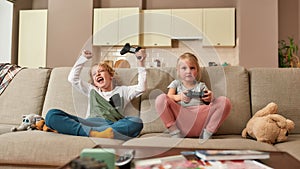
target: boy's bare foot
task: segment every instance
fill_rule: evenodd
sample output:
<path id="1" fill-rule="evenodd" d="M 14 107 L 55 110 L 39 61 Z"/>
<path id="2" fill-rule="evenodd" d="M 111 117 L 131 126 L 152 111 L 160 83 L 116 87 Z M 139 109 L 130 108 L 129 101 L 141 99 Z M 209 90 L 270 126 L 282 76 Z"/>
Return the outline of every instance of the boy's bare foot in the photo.
<path id="1" fill-rule="evenodd" d="M 105 130 L 100 132 L 100 131 L 91 130 L 89 136 L 91 137 L 106 138 L 114 138 L 114 134 L 112 128 L 108 128 Z"/>

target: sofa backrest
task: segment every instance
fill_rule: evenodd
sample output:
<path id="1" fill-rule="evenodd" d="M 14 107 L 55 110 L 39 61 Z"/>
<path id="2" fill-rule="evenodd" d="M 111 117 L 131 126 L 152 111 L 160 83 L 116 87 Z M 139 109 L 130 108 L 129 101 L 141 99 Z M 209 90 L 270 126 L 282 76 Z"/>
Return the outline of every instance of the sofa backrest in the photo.
<path id="1" fill-rule="evenodd" d="M 25 68 L 18 72 L 12 80 L 4 91 L 0 96 L 0 124 L 10 124 L 17 125 L 21 124 L 22 120 L 22 115 L 30 114 L 32 113 L 41 115 L 46 91 L 51 70 L 49 69 L 43 69 Z"/>
<path id="2" fill-rule="evenodd" d="M 296 68 L 253 68 L 248 70 L 250 75 L 251 99 L 252 107 L 252 114 L 254 114 L 259 110 L 266 106 L 268 103 L 273 102 L 278 105 L 278 113 L 289 119 L 293 120 L 295 123 L 295 129 L 290 133 L 300 133 L 300 108 L 299 104 L 300 100 L 300 84 L 299 80 L 300 76 L 300 69 Z"/>
<path id="3" fill-rule="evenodd" d="M 218 66 L 216 67 L 204 67 L 202 73 L 202 79 L 207 85 L 214 92 L 215 96 L 227 96 L 231 101 L 233 107 L 229 116 L 217 132 L 217 134 L 240 134 L 249 119 L 251 114 L 250 109 L 250 102 L 249 85 L 248 72 L 243 67 L 235 66 L 224 67 Z M 126 115 L 140 115 L 144 123 L 144 128 L 142 133 L 162 132 L 166 129 L 158 116 L 155 109 L 154 102 L 157 95 L 167 92 L 167 87 L 170 83 L 172 81 L 177 78 L 176 72 L 176 68 L 164 67 L 166 68 L 147 68 L 147 91 L 140 97 L 132 101 L 128 106 L 126 110 Z M 62 109 L 68 113 L 84 117 L 87 109 L 87 97 L 71 87 L 71 84 L 66 80 L 71 68 L 53 68 L 50 78 L 43 109 L 43 117 L 49 109 L 54 108 Z M 120 68 L 116 70 L 116 83 L 124 85 L 132 85 L 137 83 L 137 68 Z M 88 74 L 89 68 L 84 68 L 82 72 L 82 79 L 86 80 L 90 79 Z"/>
<path id="4" fill-rule="evenodd" d="M 232 104 L 231 111 L 228 117 L 224 122 L 219 129 L 216 134 L 241 134 L 242 130 L 245 128 L 248 121 L 251 117 L 251 111 L 250 106 L 251 108 L 249 85 L 249 79 L 247 70 L 245 68 L 238 66 L 226 66 L 224 67 L 220 66 L 212 67 L 207 67 L 203 73 L 204 73 L 203 77 L 203 81 L 210 85 L 210 89 L 214 92 L 215 97 L 221 96 L 225 96 L 229 98 Z"/>
<path id="5" fill-rule="evenodd" d="M 173 80 L 177 78 L 176 72 L 175 68 L 164 67 L 164 68 L 157 69 L 159 68 L 148 68 L 147 71 L 147 88 L 146 92 L 142 95 L 141 99 L 141 103 L 140 116 L 143 121 L 144 125 L 144 127 L 141 133 L 141 134 L 158 132 L 162 132 L 166 130 L 162 122 L 155 109 L 155 105 L 154 103 L 157 96 L 162 93 L 167 93 L 167 87 Z"/>
<path id="6" fill-rule="evenodd" d="M 240 134 L 247 122 L 250 118 L 250 102 L 249 85 L 248 74 L 246 70 L 242 67 L 236 66 L 232 66 L 224 67 L 218 66 L 216 67 L 204 67 L 202 70 L 202 81 L 206 83 L 209 88 L 213 91 L 215 96 L 226 96 L 230 99 L 232 104 L 232 108 L 231 112 L 229 116 L 220 128 L 216 134 Z M 176 73 L 176 68 L 163 68 L 161 69 L 148 69 L 147 80 L 148 87 L 148 91 L 142 96 L 141 109 L 141 117 L 144 122 L 144 128 L 142 134 L 154 132 L 162 132 L 166 129 L 163 124 L 155 110 L 155 97 L 162 93 L 167 93 L 167 87 L 171 81 L 177 78 Z"/>
<path id="7" fill-rule="evenodd" d="M 67 79 L 69 73 L 71 69 L 70 67 L 61 67 L 59 68 L 54 68 L 51 73 L 49 81 L 48 87 L 43 108 L 43 116 L 44 118 L 46 114 L 49 109 L 60 109 L 70 114 L 77 115 L 81 117 L 85 117 L 86 110 L 84 111 L 83 112 L 84 107 L 87 107 L 87 101 L 86 103 L 87 98 L 82 94 L 78 92 L 75 91 L 70 84 Z M 73 102 L 75 102 L 81 106 L 75 107 Z"/>
<path id="8" fill-rule="evenodd" d="M 48 111 L 53 108 L 60 109 L 68 113 L 81 117 L 85 117 L 87 112 L 88 102 L 88 98 L 80 92 L 71 86 L 70 82 L 68 82 L 67 78 L 70 72 L 71 67 L 62 67 L 58 68 L 54 68 L 52 71 L 49 82 L 49 86 L 46 94 L 45 101 L 43 109 L 43 116 L 45 116 Z M 136 84 L 137 82 L 136 73 L 137 75 L 137 69 L 129 69 L 121 68 L 116 70 L 116 83 L 125 85 Z M 139 108 L 140 98 L 136 98 L 126 107 L 125 111 L 125 115 L 139 115 Z M 90 67 L 84 67 L 81 74 L 81 78 L 86 81 L 90 81 L 89 73 Z"/>

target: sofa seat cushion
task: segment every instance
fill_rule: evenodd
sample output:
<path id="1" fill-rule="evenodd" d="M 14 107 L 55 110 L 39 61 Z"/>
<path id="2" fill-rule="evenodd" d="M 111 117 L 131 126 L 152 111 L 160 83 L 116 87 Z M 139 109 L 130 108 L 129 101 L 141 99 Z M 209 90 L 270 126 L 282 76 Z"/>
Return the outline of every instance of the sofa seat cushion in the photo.
<path id="1" fill-rule="evenodd" d="M 91 148 L 102 142 L 106 142 L 107 144 L 118 145 L 124 141 L 109 139 L 101 139 L 85 137 L 73 136 L 54 133 L 50 132 L 36 131 L 23 131 L 21 132 L 13 132 L 0 135 L 0 150 L 1 154 L 0 163 L 4 164 L 25 165 L 34 165 L 55 166 L 59 166 L 64 164 L 76 157 L 77 157 L 84 148 Z"/>
<path id="2" fill-rule="evenodd" d="M 202 144 L 199 143 L 199 139 L 197 138 L 173 138 L 161 136 L 153 136 L 151 137 L 145 137 L 132 139 L 124 143 L 123 146 L 140 146 L 153 147 L 174 148 L 172 147 L 181 148 L 188 148 L 209 149 L 248 149 L 252 150 L 269 151 L 278 151 L 278 149 L 271 145 L 264 143 L 258 142 L 254 140 L 246 139 L 242 138 L 232 137 L 217 139 L 210 139 L 206 142 Z"/>
<path id="3" fill-rule="evenodd" d="M 11 132 L 11 128 L 17 126 L 17 125 L 4 124 L 0 124 L 0 135 L 6 133 Z"/>
<path id="4" fill-rule="evenodd" d="M 293 156 L 300 161 L 300 134 L 291 134 L 288 136 L 288 140 L 285 142 L 275 144 L 275 147 L 279 149 L 280 151 L 284 151 L 289 153 L 289 154 Z"/>

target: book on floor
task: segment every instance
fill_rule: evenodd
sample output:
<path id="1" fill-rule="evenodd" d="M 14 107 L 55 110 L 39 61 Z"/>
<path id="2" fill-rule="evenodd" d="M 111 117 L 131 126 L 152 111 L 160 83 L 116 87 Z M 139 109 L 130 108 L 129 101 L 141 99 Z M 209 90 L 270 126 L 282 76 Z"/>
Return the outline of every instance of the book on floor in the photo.
<path id="1" fill-rule="evenodd" d="M 206 160 L 238 160 L 257 159 L 266 159 L 270 158 L 270 156 L 268 152 L 259 151 L 253 150 L 196 150 L 195 153 L 196 156 L 201 159 Z"/>

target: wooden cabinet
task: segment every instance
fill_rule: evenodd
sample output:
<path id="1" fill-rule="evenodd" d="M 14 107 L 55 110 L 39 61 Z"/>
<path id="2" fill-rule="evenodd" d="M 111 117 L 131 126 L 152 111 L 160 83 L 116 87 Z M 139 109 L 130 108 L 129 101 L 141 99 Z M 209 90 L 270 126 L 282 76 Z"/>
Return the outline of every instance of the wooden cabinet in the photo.
<path id="1" fill-rule="evenodd" d="M 142 18 L 140 19 L 140 12 L 139 8 L 98 8 L 94 10 L 94 15 L 93 44 L 96 45 L 105 46 L 124 45 L 125 43 L 129 43 L 133 45 L 141 45 L 147 47 L 171 47 L 171 39 L 203 39 L 203 46 L 235 46 L 235 8 L 204 8 L 182 9 L 166 9 L 144 10 L 142 12 Z"/>
<path id="2" fill-rule="evenodd" d="M 204 34 L 203 39 L 203 46 L 235 46 L 235 9 L 233 8 L 206 8 L 204 9 L 203 10 L 203 30 Z"/>
<path id="3" fill-rule="evenodd" d="M 47 10 L 20 10 L 19 17 L 19 32 L 18 55 L 18 65 L 25 67 L 35 68 L 40 67 L 46 67 L 46 55 L 47 33 Z"/>
<path id="4" fill-rule="evenodd" d="M 124 45 L 125 43 L 129 43 L 133 45 L 139 45 L 140 22 L 139 19 L 139 8 L 98 8 L 94 10 L 94 14 L 93 37 L 93 44 L 103 46 Z"/>
<path id="5" fill-rule="evenodd" d="M 159 10 L 144 10 L 143 13 L 143 46 L 165 46 L 170 47 L 171 45 L 171 25 L 172 21 L 171 16 L 171 9 L 161 9 Z"/>
<path id="6" fill-rule="evenodd" d="M 201 39 L 202 37 L 202 17 L 203 9 L 199 8 L 195 8 L 193 9 L 172 9 L 172 34 L 172 39 Z"/>
<path id="7" fill-rule="evenodd" d="M 118 19 L 118 9 L 113 8 L 103 9 L 94 9 L 94 17 L 93 22 L 94 20 L 93 31 L 93 44 L 96 45 L 114 45 L 118 43 L 118 30 L 119 26 Z"/>
<path id="8" fill-rule="evenodd" d="M 129 43 L 133 45 L 139 45 L 140 43 L 140 12 L 139 8 L 120 8 L 119 11 L 119 31 L 118 29 L 119 35 L 119 43 L 120 45 L 124 45 L 125 43 Z"/>

